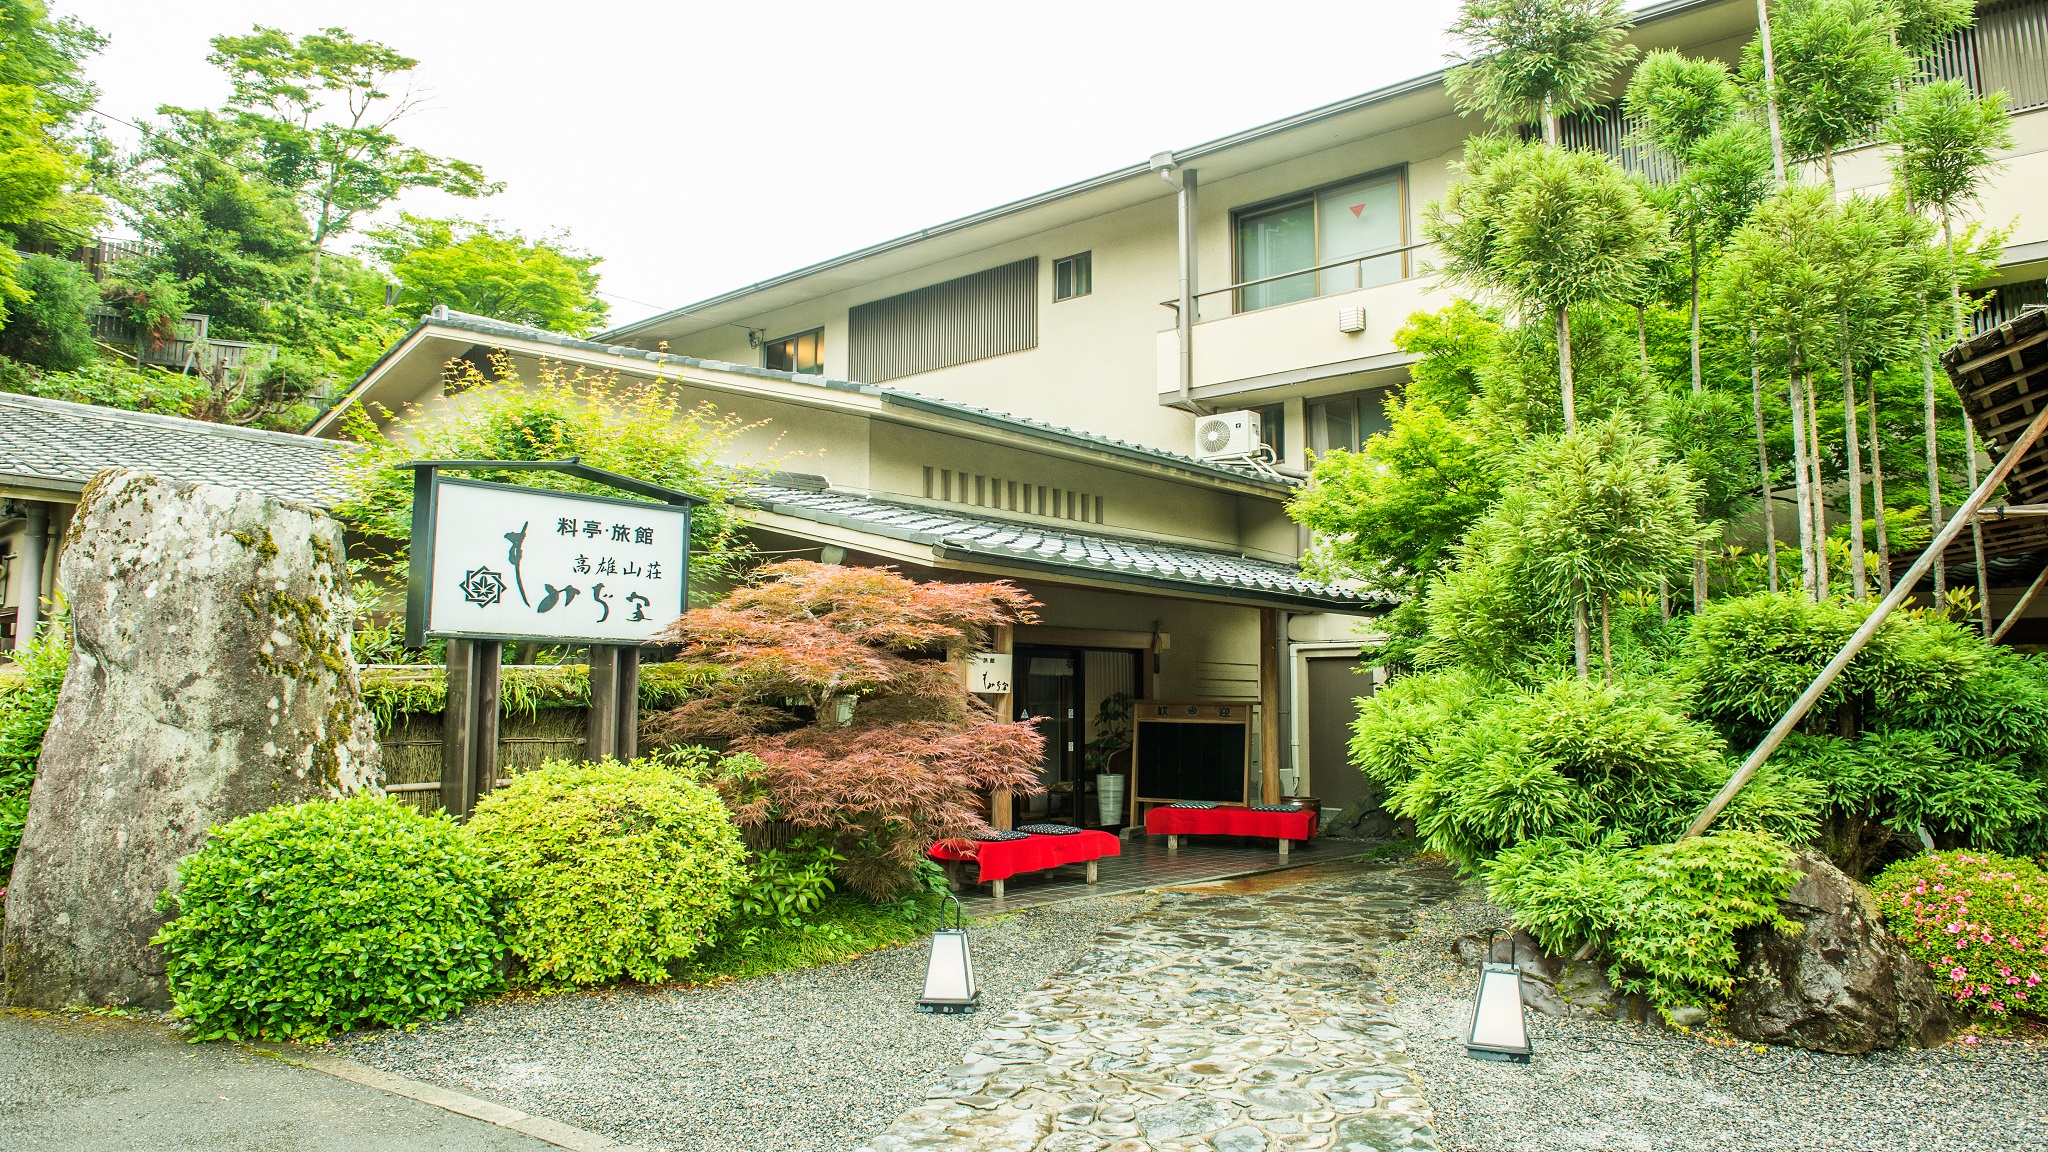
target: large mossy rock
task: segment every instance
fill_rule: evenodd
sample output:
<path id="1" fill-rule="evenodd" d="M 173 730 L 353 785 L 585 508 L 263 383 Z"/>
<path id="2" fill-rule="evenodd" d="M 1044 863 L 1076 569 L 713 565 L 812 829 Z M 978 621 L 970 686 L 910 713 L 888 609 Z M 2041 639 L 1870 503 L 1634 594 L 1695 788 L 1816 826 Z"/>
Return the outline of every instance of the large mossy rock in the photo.
<path id="1" fill-rule="evenodd" d="M 86 487 L 64 543 L 58 581 L 72 613 L 74 651 L 46 738 L 7 898 L 4 938 L 5 999 L 18 1006 L 56 1008 L 69 1005 L 162 1006 L 168 1002 L 161 951 L 148 943 L 165 921 L 155 902 L 172 885 L 179 862 L 202 846 L 210 826 L 278 805 L 378 788 L 378 758 L 371 717 L 362 704 L 351 648 L 353 615 L 339 525 L 314 510 L 227 487 L 173 484 L 136 471 L 108 470 Z"/>
<path id="2" fill-rule="evenodd" d="M 1742 959 L 1727 1015 L 1729 1030 L 1746 1039 L 1842 1054 L 1855 1054 L 1904 1046 L 1928 1047 L 1945 1041 L 1952 1028 L 1946 1001 L 1923 965 L 1909 955 L 1887 931 L 1870 892 L 1816 853 L 1802 853 L 1795 865 L 1805 875 L 1780 902 L 1781 912 L 1803 930 L 1787 936 L 1763 927 L 1745 930 L 1737 939 Z"/>

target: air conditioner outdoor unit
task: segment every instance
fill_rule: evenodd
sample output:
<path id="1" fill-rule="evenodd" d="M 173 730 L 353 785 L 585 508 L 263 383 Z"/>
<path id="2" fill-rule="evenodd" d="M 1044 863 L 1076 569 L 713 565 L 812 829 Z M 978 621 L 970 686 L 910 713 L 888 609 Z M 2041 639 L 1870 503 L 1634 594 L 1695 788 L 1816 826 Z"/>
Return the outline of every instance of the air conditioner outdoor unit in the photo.
<path id="1" fill-rule="evenodd" d="M 1203 460 L 1226 459 L 1244 459 L 1260 453 L 1262 447 L 1260 418 L 1257 412 L 1242 410 L 1212 414 L 1198 418 L 1195 431 L 1195 457 Z"/>

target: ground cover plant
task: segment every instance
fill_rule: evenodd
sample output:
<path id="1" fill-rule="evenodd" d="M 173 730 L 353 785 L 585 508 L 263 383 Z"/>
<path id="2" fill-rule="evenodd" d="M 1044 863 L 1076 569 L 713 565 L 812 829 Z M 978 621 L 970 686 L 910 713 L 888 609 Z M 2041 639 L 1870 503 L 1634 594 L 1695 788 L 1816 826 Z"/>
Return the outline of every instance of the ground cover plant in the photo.
<path id="1" fill-rule="evenodd" d="M 1916 958 L 1928 964 L 1938 982 L 1958 1004 L 1997 1017 L 2019 1014 L 2042 1015 L 2043 982 L 2048 979 L 2048 876 L 2032 861 L 1988 853 L 1958 851 L 1931 854 L 1894 864 L 1876 880 L 1874 891 L 1891 931 Z"/>
<path id="2" fill-rule="evenodd" d="M 689 763 L 649 756 L 627 763 L 556 761 L 522 774 L 481 801 L 465 830 L 468 839 L 494 868 L 504 909 L 501 925 L 505 946 L 520 965 L 520 981 L 537 989 L 558 990 L 628 978 L 650 983 L 664 981 L 711 938 L 749 879 L 739 834 L 715 792 L 697 780 Z"/>
<path id="3" fill-rule="evenodd" d="M 399 802 L 366 796 L 277 807 L 212 829 L 206 845 L 180 865 L 177 885 L 159 900 L 158 909 L 175 914 L 154 942 L 163 948 L 176 1012 L 193 1025 L 192 1037 L 322 1041 L 331 1034 L 370 1024 L 406 1028 L 445 1016 L 500 987 L 491 867 L 458 827 L 445 816 L 426 816 Z"/>
<path id="4" fill-rule="evenodd" d="M 1042 739 L 1030 724 L 1002 723 L 966 689 L 953 659 L 978 646 L 987 628 L 1031 621 L 1031 599 L 1010 583 L 918 583 L 890 571 L 790 561 L 766 566 L 716 605 L 685 614 L 664 636 L 682 645 L 682 659 L 715 665 L 725 673 L 703 695 L 648 721 L 648 738 L 676 743 L 720 742 L 749 755 L 724 761 L 711 779 L 742 825 L 784 822 L 811 833 L 843 858 L 835 868 L 847 889 L 885 901 L 915 888 L 930 844 L 985 828 L 988 796 L 999 789 L 1035 790 Z"/>

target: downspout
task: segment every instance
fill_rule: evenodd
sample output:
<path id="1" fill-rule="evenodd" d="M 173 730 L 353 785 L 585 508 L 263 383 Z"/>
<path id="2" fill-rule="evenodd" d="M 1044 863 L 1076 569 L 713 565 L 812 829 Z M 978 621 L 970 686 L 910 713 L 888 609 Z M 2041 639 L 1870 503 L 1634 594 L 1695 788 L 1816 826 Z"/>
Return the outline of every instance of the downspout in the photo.
<path id="1" fill-rule="evenodd" d="M 40 618 L 41 600 L 45 573 L 49 511 L 47 503 L 27 502 L 25 509 L 26 524 L 22 547 L 21 570 L 21 590 L 15 637 L 15 649 L 25 648 L 34 638 Z"/>
<path id="2" fill-rule="evenodd" d="M 1197 414 L 1202 414 L 1192 395 L 1194 377 L 1192 335 L 1195 317 L 1197 282 L 1196 249 L 1196 215 L 1197 171 L 1180 168 L 1171 151 L 1152 156 L 1151 168 L 1177 190 L 1178 307 L 1176 324 L 1179 356 L 1178 393 L 1174 406 Z"/>

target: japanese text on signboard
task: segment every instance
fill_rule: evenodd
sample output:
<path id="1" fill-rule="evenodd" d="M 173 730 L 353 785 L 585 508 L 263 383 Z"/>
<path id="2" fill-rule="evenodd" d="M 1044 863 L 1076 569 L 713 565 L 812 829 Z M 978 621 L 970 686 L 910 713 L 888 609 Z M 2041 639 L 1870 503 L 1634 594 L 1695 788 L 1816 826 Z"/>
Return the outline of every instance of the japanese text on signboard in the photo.
<path id="1" fill-rule="evenodd" d="M 547 638 L 640 642 L 653 638 L 684 610 L 688 517 L 680 507 L 445 479 L 437 485 L 428 630 L 431 634 Z"/>

